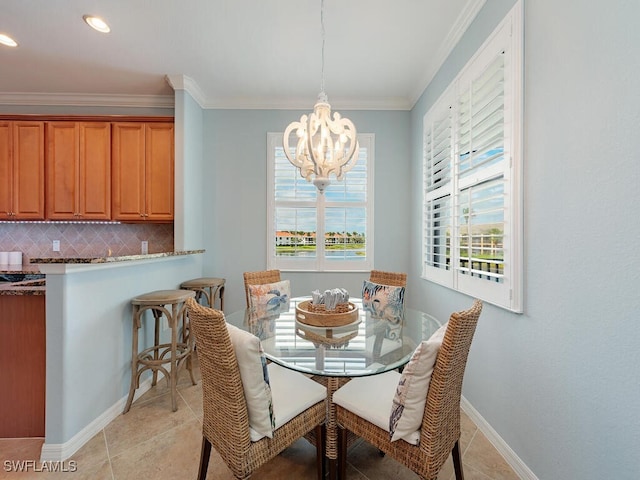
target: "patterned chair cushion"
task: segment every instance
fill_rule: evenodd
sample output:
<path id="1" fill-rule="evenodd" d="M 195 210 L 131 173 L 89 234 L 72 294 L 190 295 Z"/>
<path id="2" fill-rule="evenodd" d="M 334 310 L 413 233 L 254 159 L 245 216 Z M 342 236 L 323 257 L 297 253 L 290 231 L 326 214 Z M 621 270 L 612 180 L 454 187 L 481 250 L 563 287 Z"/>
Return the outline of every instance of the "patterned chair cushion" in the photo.
<path id="1" fill-rule="evenodd" d="M 404 314 L 404 299 L 405 287 L 392 286 L 379 284 L 366 280 L 363 282 L 362 299 L 363 309 L 376 317 L 386 319 L 399 324 Z"/>
<path id="2" fill-rule="evenodd" d="M 422 422 L 429 386 L 435 363 L 447 328 L 447 323 L 438 329 L 429 339 L 420 343 L 414 352 L 409 362 L 405 367 L 398 382 L 389 419 L 389 429 L 391 441 L 396 441 L 420 429 Z"/>
<path id="3" fill-rule="evenodd" d="M 267 316 L 276 314 L 284 311 L 288 311 L 290 298 L 290 280 L 284 280 L 279 282 L 269 284 L 253 285 L 248 285 L 249 295 L 249 306 L 253 313 L 258 316 Z"/>

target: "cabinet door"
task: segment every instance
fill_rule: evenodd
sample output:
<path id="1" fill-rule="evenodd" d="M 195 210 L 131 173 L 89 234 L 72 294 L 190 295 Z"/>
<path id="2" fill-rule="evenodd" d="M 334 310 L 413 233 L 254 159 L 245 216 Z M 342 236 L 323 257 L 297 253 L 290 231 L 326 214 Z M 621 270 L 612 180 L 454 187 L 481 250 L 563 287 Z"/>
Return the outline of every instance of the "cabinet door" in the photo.
<path id="1" fill-rule="evenodd" d="M 145 126 L 141 123 L 122 123 L 112 123 L 112 212 L 114 220 L 131 221 L 143 221 L 145 210 L 144 203 L 145 159 Z"/>
<path id="2" fill-rule="evenodd" d="M 46 162 L 47 196 L 46 207 L 48 219 L 61 220 L 76 219 L 79 213 L 78 196 L 79 161 L 79 127 L 77 122 L 48 122 L 47 127 L 47 151 Z"/>
<path id="3" fill-rule="evenodd" d="M 147 123 L 146 128 L 146 193 L 145 202 L 146 206 L 145 219 L 155 221 L 171 221 L 174 217 L 174 125 L 170 123 Z"/>
<path id="4" fill-rule="evenodd" d="M 47 127 L 47 156 L 46 160 L 47 184 L 47 218 L 57 220 L 109 220 L 111 212 L 110 122 L 48 122 Z"/>
<path id="5" fill-rule="evenodd" d="M 78 192 L 79 218 L 85 220 L 111 220 L 111 124 L 107 122 L 84 122 L 79 125 L 80 136 L 79 141 L 79 175 Z"/>
<path id="6" fill-rule="evenodd" d="M 17 121 L 13 125 L 13 211 L 15 219 L 22 219 L 41 220 L 45 218 L 44 198 L 45 194 L 45 187 L 44 122 Z"/>
<path id="7" fill-rule="evenodd" d="M 2 295 L 0 299 L 0 309 L 2 316 L 0 328 L 0 383 L 2 390 L 0 397 L 0 438 L 41 437 L 45 435 L 45 402 L 46 358 L 45 307 L 46 299 L 44 295 Z"/>
<path id="8" fill-rule="evenodd" d="M 12 180 L 13 176 L 12 159 L 12 123 L 6 122 L 0 122 L 0 220 L 4 220 L 11 219 L 12 207 Z"/>

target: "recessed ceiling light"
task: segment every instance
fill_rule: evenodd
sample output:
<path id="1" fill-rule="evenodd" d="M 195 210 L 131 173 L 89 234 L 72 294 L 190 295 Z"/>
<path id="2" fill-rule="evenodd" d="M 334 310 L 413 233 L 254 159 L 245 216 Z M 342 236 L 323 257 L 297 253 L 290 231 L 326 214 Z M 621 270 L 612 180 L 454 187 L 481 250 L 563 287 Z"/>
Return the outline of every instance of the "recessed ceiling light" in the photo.
<path id="1" fill-rule="evenodd" d="M 10 47 L 15 47 L 19 44 L 14 40 L 9 36 L 5 34 L 0 34 L 0 43 Z"/>
<path id="2" fill-rule="evenodd" d="M 84 15 L 83 18 L 86 23 L 93 28 L 98 31 L 104 33 L 110 33 L 110 28 L 105 21 L 98 17 L 90 15 Z"/>

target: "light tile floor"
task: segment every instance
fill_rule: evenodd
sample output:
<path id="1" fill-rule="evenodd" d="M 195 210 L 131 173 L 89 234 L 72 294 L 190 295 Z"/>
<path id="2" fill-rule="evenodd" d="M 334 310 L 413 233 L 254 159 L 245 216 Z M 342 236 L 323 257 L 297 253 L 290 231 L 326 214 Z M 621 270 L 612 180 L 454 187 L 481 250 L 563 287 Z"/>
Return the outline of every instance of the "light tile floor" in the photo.
<path id="1" fill-rule="evenodd" d="M 171 401 L 165 382 L 160 382 L 136 401 L 129 412 L 116 418 L 61 466 L 69 471 L 75 461 L 76 472 L 46 472 L 39 460 L 43 439 L 0 439 L 0 480 L 45 479 L 93 480 L 164 479 L 191 480 L 197 477 L 201 443 L 202 393 L 199 372 L 196 366 L 197 385 L 192 386 L 187 374 L 181 374 L 178 389 L 178 410 L 171 413 Z M 492 445 L 463 411 L 461 446 L 463 454 L 465 480 L 518 480 L 517 476 Z M 347 475 L 350 480 L 417 480 L 419 477 L 390 458 L 379 456 L 377 449 L 359 440 L 349 450 Z M 268 480 L 315 480 L 315 447 L 301 439 L 255 473 L 252 478 Z M 230 480 L 234 478 L 217 453 L 213 449 L 208 472 L 208 480 Z M 454 480 L 453 465 L 450 457 L 437 480 Z M 16 472 L 15 468 L 17 460 L 34 460 L 28 471 Z"/>

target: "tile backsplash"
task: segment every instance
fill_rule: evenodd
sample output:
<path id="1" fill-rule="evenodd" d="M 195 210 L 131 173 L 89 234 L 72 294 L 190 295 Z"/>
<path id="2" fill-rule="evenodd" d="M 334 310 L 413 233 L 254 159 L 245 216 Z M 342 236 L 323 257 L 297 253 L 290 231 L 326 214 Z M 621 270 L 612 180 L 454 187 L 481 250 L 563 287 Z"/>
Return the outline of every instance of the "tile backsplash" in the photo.
<path id="1" fill-rule="evenodd" d="M 174 251 L 174 233 L 173 224 L 134 224 L 94 223 L 36 222 L 22 223 L 0 222 L 0 251 L 23 251 L 23 264 L 29 264 L 29 258 L 72 257 L 95 257 L 132 255 L 141 254 L 141 241 L 148 241 L 148 253 L 158 253 Z M 53 240 L 60 240 L 60 252 L 53 252 Z"/>

